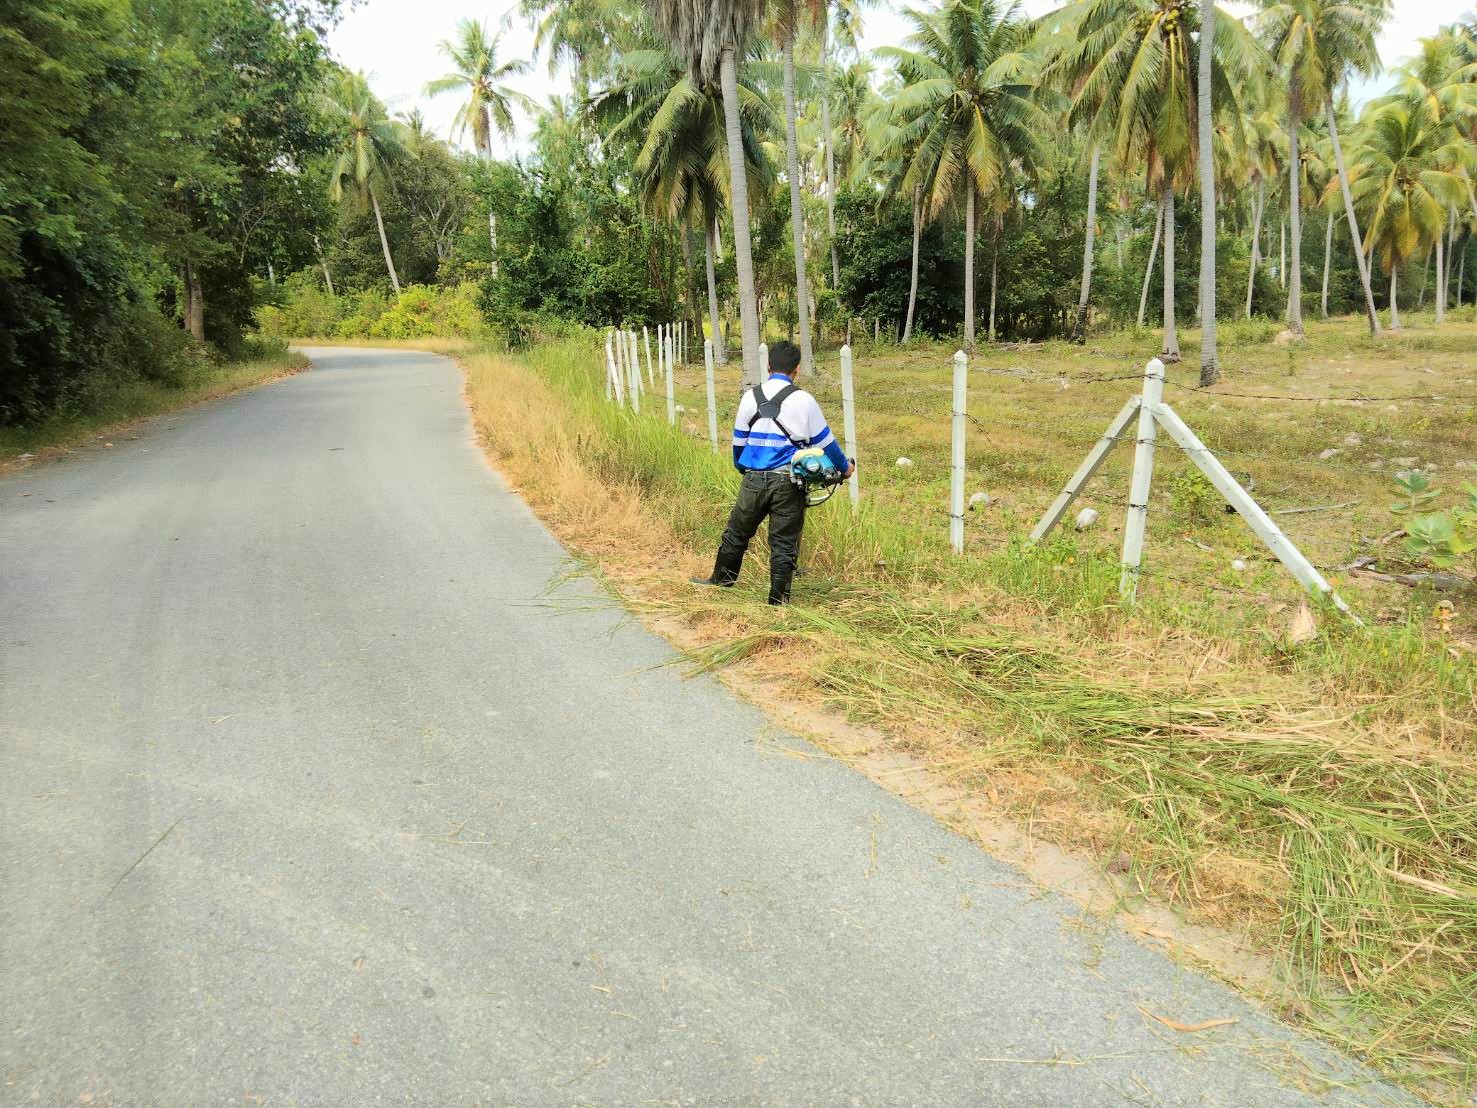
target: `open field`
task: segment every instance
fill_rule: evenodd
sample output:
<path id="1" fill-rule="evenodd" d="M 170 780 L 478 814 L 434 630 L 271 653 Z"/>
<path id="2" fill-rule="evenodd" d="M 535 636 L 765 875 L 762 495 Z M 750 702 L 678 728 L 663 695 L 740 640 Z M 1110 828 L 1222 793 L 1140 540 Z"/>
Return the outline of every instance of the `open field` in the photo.
<path id="1" fill-rule="evenodd" d="M 971 517 L 965 558 L 947 554 L 948 347 L 858 350 L 857 377 L 863 508 L 854 514 L 840 496 L 811 519 L 796 605 L 782 612 L 763 606 L 758 565 L 732 593 L 685 587 L 686 575 L 706 568 L 735 483 L 727 452 L 708 449 L 698 365 L 681 371 L 682 433 L 669 430 L 655 403 L 639 419 L 604 402 L 593 341 L 545 343 L 521 358 L 488 353 L 464 358 L 474 416 L 500 466 L 573 549 L 591 560 L 639 613 L 679 623 L 694 659 L 877 731 L 889 751 L 917 759 L 950 787 L 1041 838 L 1098 861 L 1129 903 L 1143 897 L 1175 905 L 1190 919 L 1225 928 L 1268 957 L 1280 984 L 1266 993 L 1287 1013 L 1439 1097 L 1472 1084 L 1477 1066 L 1477 672 L 1473 667 L 1471 599 L 1459 595 L 1448 619 L 1427 593 L 1335 575 L 1367 630 L 1320 610 L 1318 638 L 1294 648 L 1285 635 L 1300 594 L 1239 523 L 1182 478 L 1184 458 L 1161 451 L 1139 608 L 1118 604 L 1116 560 L 1130 452 L 1112 459 L 1084 501 L 1103 510 L 1098 528 L 1031 551 L 1020 540 L 1135 385 L 1132 379 L 1091 385 L 1083 377 L 1133 376 L 1158 346 L 1154 335 L 1119 334 L 1072 346 L 982 350 L 972 365 L 970 483 L 994 499 Z M 1372 342 L 1355 319 L 1314 326 L 1304 345 L 1276 345 L 1270 324 L 1224 328 L 1225 383 L 1209 394 L 1171 387 L 1167 398 L 1232 468 L 1256 478 L 1256 494 L 1270 510 L 1356 501 L 1350 507 L 1277 518 L 1319 566 L 1343 565 L 1395 527 L 1389 474 L 1412 463 L 1428 466 L 1451 488 L 1477 457 L 1472 431 L 1476 323 L 1467 317 L 1434 334 L 1414 319 L 1403 334 Z M 840 423 L 834 352 L 822 358 L 817 391 L 834 425 Z M 1242 399 L 1230 393 L 1371 398 L 1321 402 Z M 738 394 L 736 366 L 726 367 L 721 388 L 726 418 Z M 1193 379 L 1194 334 L 1170 379 Z"/>
<path id="2" fill-rule="evenodd" d="M 198 367 L 186 380 L 179 384 L 145 381 L 130 382 L 107 393 L 85 416 L 56 418 L 28 427 L 0 427 L 0 473 L 27 460 L 23 455 L 43 455 L 119 431 L 134 422 L 231 393 L 304 368 L 308 362 L 302 355 L 286 350 L 252 359 Z"/>

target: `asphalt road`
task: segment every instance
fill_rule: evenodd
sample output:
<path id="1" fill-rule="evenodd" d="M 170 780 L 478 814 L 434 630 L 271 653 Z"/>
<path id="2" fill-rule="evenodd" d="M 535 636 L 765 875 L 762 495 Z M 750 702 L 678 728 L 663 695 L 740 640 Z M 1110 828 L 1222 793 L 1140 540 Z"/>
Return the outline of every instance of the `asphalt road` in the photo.
<path id="1" fill-rule="evenodd" d="M 1212 982 L 1082 914 L 841 764 L 780 754 L 760 714 L 708 679 L 682 679 L 665 644 L 598 602 L 552 607 L 540 596 L 569 566 L 559 545 L 487 467 L 473 443 L 455 366 L 433 356 L 387 351 L 317 350 L 313 371 L 149 424 L 114 443 L 0 479 L 0 1103 L 179 1105 L 698 1103 L 1075 1105 L 1367 1103 L 1395 1094 Z M 1230 1026 L 1184 1035 L 1143 1017 L 1140 1007 L 1185 1023 L 1235 1017 Z M 560 594 L 599 598 L 587 582 Z"/>

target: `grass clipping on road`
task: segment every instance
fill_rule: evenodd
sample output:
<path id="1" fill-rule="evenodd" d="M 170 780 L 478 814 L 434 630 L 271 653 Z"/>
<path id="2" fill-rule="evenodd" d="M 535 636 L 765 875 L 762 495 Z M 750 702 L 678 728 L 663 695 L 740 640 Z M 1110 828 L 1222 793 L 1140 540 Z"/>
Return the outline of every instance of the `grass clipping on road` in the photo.
<path id="1" fill-rule="evenodd" d="M 1294 649 L 1225 616 L 1225 604 L 1126 610 L 1116 602 L 1116 564 L 1064 542 L 1038 550 L 1013 541 L 992 552 L 951 560 L 943 521 L 869 505 L 850 511 L 843 494 L 809 520 L 796 604 L 778 611 L 762 603 L 763 550 L 737 590 L 694 590 L 681 583 L 707 568 L 737 481 L 725 449 L 713 453 L 693 412 L 671 429 L 657 397 L 639 417 L 605 402 L 595 344 L 574 339 L 545 344 L 521 358 L 489 353 L 464 358 L 476 428 L 502 471 L 571 548 L 593 561 L 639 612 L 681 619 L 703 645 L 691 651 L 699 667 L 739 666 L 807 701 L 877 728 L 892 745 L 1043 838 L 1083 854 L 1128 860 L 1126 882 L 1197 920 L 1239 930 L 1277 961 L 1290 1013 L 1394 1074 L 1469 1088 L 1477 1072 L 1477 779 L 1473 665 L 1427 641 L 1419 623 L 1362 630 L 1330 620 L 1317 640 Z"/>

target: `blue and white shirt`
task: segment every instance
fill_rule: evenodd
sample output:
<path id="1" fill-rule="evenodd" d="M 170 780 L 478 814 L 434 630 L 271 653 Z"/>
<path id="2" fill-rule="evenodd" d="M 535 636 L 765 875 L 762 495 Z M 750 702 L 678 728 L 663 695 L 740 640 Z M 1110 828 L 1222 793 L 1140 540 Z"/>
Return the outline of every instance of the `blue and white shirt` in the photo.
<path id="1" fill-rule="evenodd" d="M 822 448 L 836 467 L 844 472 L 848 468 L 849 462 L 830 430 L 818 403 L 812 395 L 801 389 L 792 392 L 782 403 L 779 419 L 785 430 L 772 420 L 761 417 L 756 420 L 757 403 L 751 387 L 744 392 L 736 414 L 733 441 L 733 463 L 740 472 L 778 470 L 789 466 L 797 448 L 786 434 L 786 429 L 801 446 Z M 765 398 L 770 399 L 793 382 L 779 374 L 773 374 L 761 385 Z"/>

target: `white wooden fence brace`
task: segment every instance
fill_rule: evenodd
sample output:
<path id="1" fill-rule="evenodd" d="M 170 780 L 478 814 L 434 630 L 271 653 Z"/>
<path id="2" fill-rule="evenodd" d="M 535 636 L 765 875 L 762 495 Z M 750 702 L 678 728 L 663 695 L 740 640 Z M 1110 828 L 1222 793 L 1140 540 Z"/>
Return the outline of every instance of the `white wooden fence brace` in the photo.
<path id="1" fill-rule="evenodd" d="M 667 412 L 669 425 L 676 426 L 676 410 L 674 386 L 674 377 L 670 336 L 665 339 L 665 351 L 662 360 L 664 365 Z"/>
<path id="2" fill-rule="evenodd" d="M 1145 369 L 1139 414 L 1134 463 L 1132 473 L 1121 563 L 1120 594 L 1131 603 L 1135 598 L 1145 531 L 1154 460 L 1155 440 L 1155 406 L 1161 402 L 1164 382 L 1164 364 L 1157 358 L 1150 360 Z"/>
<path id="3" fill-rule="evenodd" d="M 1074 499 L 1099 468 L 1137 413 L 1138 429 L 1125 532 L 1120 589 L 1125 599 L 1132 603 L 1135 597 L 1145 531 L 1157 426 L 1162 427 L 1305 589 L 1325 596 L 1357 625 L 1363 625 L 1321 573 L 1313 566 L 1170 406 L 1163 401 L 1164 366 L 1157 357 L 1146 365 L 1141 395 L 1128 401 L 1030 534 L 1033 542 L 1042 541 L 1063 518 Z"/>
<path id="4" fill-rule="evenodd" d="M 708 425 L 709 436 L 714 452 L 719 449 L 718 438 L 713 345 L 711 340 L 705 340 L 704 345 Z"/>
<path id="5" fill-rule="evenodd" d="M 606 341 L 606 355 L 608 382 L 612 387 L 615 401 L 618 407 L 624 407 L 624 390 L 621 375 L 615 357 L 613 349 L 613 335 L 608 333 Z"/>
<path id="6" fill-rule="evenodd" d="M 650 387 L 655 387 L 655 379 L 652 362 L 650 337 L 647 325 L 642 326 L 642 343 L 644 350 L 648 383 Z M 660 337 L 657 342 L 660 343 Z"/>
<path id="7" fill-rule="evenodd" d="M 853 370 L 853 354 L 850 347 L 843 345 L 840 351 L 840 370 L 843 416 L 844 448 L 848 458 L 854 459 L 856 455 Z M 859 483 L 857 474 L 854 469 L 848 481 L 848 491 L 851 504 L 855 509 L 859 500 Z"/>
<path id="8" fill-rule="evenodd" d="M 965 449 L 968 358 L 962 350 L 953 355 L 953 389 L 950 524 L 951 545 L 956 555 L 962 554 L 964 542 L 964 523 Z"/>

